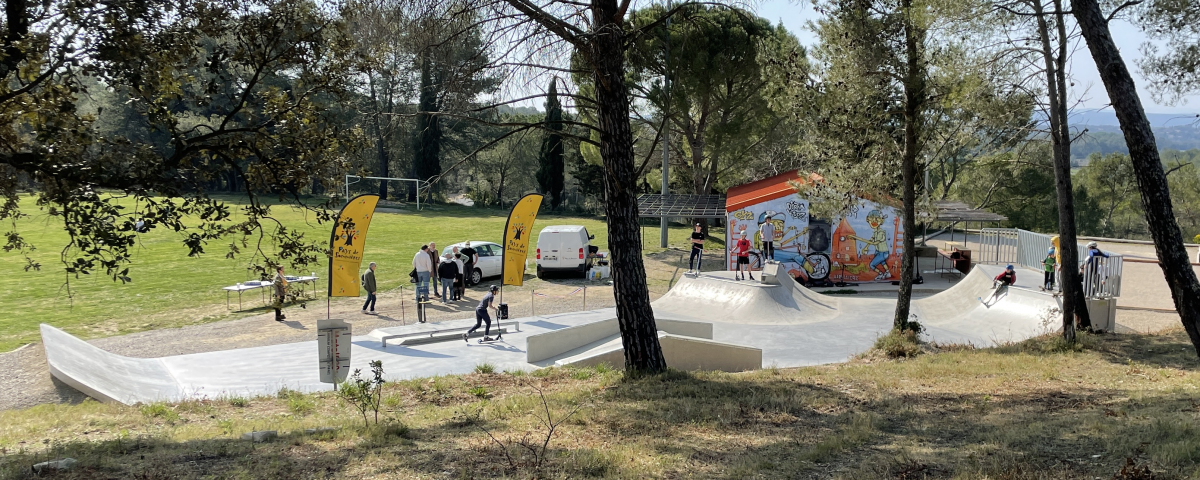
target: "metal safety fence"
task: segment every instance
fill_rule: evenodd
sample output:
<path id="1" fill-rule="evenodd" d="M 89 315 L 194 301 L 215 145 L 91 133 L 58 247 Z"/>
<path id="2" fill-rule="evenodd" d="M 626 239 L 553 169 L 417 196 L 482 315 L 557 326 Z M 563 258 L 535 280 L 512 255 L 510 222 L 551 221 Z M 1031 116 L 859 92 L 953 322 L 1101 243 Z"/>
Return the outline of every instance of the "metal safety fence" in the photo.
<path id="1" fill-rule="evenodd" d="M 995 228 L 980 229 L 979 253 L 972 256 L 977 263 L 1004 264 L 1012 264 L 1043 271 L 1043 262 L 1052 244 L 1052 236 L 1019 229 Z M 1123 267 L 1123 256 L 1111 252 L 1107 258 L 1098 256 L 1088 260 L 1086 244 L 1078 244 L 1079 268 L 1083 275 L 1083 284 L 1085 295 L 1090 298 L 1111 298 L 1120 296 Z M 1055 283 L 1061 285 L 1060 281 Z"/>

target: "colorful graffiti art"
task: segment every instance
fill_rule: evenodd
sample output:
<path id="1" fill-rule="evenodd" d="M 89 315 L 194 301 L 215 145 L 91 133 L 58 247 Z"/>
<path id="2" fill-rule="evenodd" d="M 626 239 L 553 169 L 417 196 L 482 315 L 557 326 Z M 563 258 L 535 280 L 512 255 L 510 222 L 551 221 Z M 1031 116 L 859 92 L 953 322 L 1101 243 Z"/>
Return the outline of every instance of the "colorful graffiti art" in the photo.
<path id="1" fill-rule="evenodd" d="M 727 245 L 732 245 L 743 231 L 752 240 L 751 265 L 752 269 L 760 269 L 765 261 L 762 249 L 761 226 L 769 221 L 774 227 L 775 258 L 793 278 L 803 281 L 862 282 L 880 282 L 898 279 L 903 233 L 896 210 L 863 200 L 846 214 L 831 221 L 814 217 L 809 214 L 809 202 L 797 195 L 793 195 L 764 202 L 728 213 Z M 731 250 L 727 256 L 727 267 L 734 270 L 736 259 Z"/>

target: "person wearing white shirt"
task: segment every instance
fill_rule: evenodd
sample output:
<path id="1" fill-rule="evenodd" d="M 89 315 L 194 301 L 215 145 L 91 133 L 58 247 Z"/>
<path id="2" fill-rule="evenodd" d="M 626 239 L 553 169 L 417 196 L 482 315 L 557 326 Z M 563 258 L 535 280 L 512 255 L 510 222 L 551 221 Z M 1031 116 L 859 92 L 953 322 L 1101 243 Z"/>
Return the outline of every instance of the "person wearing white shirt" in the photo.
<path id="1" fill-rule="evenodd" d="M 429 284 L 431 275 L 433 268 L 431 257 L 428 253 L 428 245 L 422 245 L 420 250 L 414 256 L 412 263 L 417 275 L 417 282 L 416 297 L 417 301 L 423 300 L 428 302 L 429 296 Z"/>

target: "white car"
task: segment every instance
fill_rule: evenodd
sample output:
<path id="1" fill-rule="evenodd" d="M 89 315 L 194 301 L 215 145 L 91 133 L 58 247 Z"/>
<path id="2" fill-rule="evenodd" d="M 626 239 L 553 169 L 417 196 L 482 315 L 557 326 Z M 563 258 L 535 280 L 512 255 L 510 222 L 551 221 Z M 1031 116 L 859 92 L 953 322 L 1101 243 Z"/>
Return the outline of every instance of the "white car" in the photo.
<path id="1" fill-rule="evenodd" d="M 470 241 L 471 247 L 476 250 L 478 261 L 473 267 L 473 271 L 466 275 L 467 285 L 479 284 L 483 278 L 498 276 L 502 275 L 503 259 L 503 250 L 501 246 L 493 242 L 477 241 Z M 444 247 L 442 254 L 450 253 L 454 247 L 458 247 L 460 251 L 466 247 L 467 242 L 462 242 Z"/>

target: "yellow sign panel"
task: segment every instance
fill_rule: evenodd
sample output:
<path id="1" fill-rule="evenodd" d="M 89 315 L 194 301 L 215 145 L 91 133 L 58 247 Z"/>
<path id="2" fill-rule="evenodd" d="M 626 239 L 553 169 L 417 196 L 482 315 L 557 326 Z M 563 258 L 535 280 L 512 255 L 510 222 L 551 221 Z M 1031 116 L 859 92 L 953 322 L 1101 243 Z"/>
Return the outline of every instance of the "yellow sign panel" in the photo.
<path id="1" fill-rule="evenodd" d="M 535 219 L 543 199 L 543 195 L 535 194 L 528 194 L 521 198 L 513 207 L 505 227 L 502 284 L 518 286 L 523 285 L 523 281 L 530 237 Z"/>
<path id="2" fill-rule="evenodd" d="M 355 196 L 341 211 L 331 233 L 331 246 L 332 256 L 330 264 L 328 296 L 339 297 L 359 297 L 360 285 L 359 272 L 363 258 L 365 239 L 379 196 L 372 194 Z"/>

